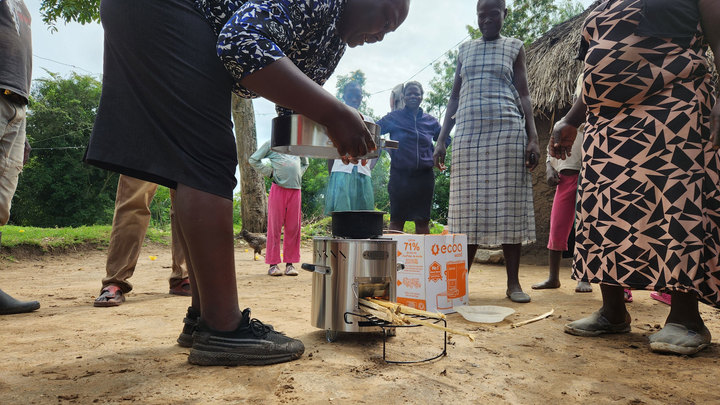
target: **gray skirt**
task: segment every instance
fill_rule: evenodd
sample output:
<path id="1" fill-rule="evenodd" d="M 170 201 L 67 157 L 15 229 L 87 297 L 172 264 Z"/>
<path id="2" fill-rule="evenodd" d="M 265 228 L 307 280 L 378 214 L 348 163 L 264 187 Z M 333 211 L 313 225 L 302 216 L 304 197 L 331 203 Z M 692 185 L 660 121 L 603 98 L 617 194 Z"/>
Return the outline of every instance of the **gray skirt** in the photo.
<path id="1" fill-rule="evenodd" d="M 215 53 L 216 37 L 208 24 L 194 7 L 192 0 L 149 1 L 145 0 L 102 0 L 100 7 L 101 20 L 105 31 L 103 89 L 98 113 L 85 157 L 86 163 L 172 188 L 180 184 L 230 199 L 236 184 L 235 173 L 237 157 L 231 119 L 231 89 L 233 81 Z"/>

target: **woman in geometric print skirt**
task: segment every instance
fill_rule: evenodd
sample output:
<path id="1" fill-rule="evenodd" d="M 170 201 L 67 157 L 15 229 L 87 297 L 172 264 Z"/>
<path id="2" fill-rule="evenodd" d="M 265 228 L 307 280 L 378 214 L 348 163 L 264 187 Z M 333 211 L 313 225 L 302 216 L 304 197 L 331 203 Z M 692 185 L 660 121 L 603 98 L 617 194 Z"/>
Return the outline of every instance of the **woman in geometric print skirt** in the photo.
<path id="1" fill-rule="evenodd" d="M 529 171 L 536 167 L 539 150 L 526 77 L 525 54 L 522 40 L 499 36 L 507 11 L 503 0 L 480 0 L 477 4 L 478 24 L 483 37 L 460 44 L 453 88 L 448 105 L 442 130 L 435 149 L 435 165 L 444 170 L 445 139 L 457 121 L 457 130 L 452 143 L 452 163 L 450 181 L 449 229 L 453 232 L 467 234 L 469 266 L 479 246 L 502 246 L 506 264 L 507 282 L 506 295 L 511 301 L 525 303 L 530 301 L 530 296 L 522 290 L 518 276 L 521 244 L 535 240 L 535 226 L 531 175 Z"/>
<path id="2" fill-rule="evenodd" d="M 585 23 L 580 54 L 585 63 L 583 96 L 556 126 L 554 132 L 553 156 L 563 157 L 580 123 L 587 117 L 579 198 L 574 278 L 601 284 L 603 307 L 592 315 L 566 325 L 565 332 L 581 336 L 629 332 L 631 319 L 623 300 L 623 287 L 670 292 L 672 296 L 671 310 L 663 329 L 649 337 L 651 351 L 692 354 L 708 346 L 712 338 L 699 313 L 698 302 L 720 307 L 720 268 L 717 263 L 720 250 L 720 159 L 711 140 L 719 140 L 720 106 L 714 99 L 712 81 L 706 57 L 708 44 L 716 55 L 720 55 L 720 4 L 707 0 L 618 0 L 604 2 L 589 15 Z M 716 66 L 720 69 L 720 58 L 715 57 Z"/>

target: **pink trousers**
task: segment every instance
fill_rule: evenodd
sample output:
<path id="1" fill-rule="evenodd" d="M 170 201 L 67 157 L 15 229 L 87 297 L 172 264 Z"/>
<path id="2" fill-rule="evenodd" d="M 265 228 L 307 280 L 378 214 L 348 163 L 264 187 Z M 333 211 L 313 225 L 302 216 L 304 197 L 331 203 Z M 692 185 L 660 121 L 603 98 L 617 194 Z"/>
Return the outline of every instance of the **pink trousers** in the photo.
<path id="1" fill-rule="evenodd" d="M 575 206 L 578 178 L 578 174 L 568 175 L 559 174 L 560 181 L 556 189 L 551 212 L 549 240 L 547 248 L 556 251 L 564 251 L 568 248 L 567 243 L 570 233 L 573 227 L 575 216 Z"/>
<path id="2" fill-rule="evenodd" d="M 289 189 L 281 187 L 273 183 L 269 194 L 268 205 L 268 227 L 265 262 L 271 265 L 281 263 L 298 263 L 300 259 L 301 215 L 301 189 Z M 283 257 L 281 261 L 280 252 L 281 236 L 284 227 L 283 250 Z"/>

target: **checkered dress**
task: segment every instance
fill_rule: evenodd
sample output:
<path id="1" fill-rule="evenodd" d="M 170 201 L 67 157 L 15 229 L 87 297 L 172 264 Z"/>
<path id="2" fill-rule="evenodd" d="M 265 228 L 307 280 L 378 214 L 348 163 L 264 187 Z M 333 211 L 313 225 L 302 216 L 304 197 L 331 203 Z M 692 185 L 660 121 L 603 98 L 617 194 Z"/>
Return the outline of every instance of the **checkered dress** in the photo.
<path id="1" fill-rule="evenodd" d="M 452 158 L 449 213 L 448 220 L 450 231 L 468 234 L 468 243 L 489 246 L 530 242 L 535 240 L 535 226 L 533 206 L 531 176 L 523 163 L 527 141 L 524 118 L 518 93 L 513 84 L 513 66 L 523 44 L 516 38 L 502 38 L 492 41 L 476 40 L 463 43 L 459 50 L 462 84 L 456 121 L 457 127 L 452 143 Z"/>

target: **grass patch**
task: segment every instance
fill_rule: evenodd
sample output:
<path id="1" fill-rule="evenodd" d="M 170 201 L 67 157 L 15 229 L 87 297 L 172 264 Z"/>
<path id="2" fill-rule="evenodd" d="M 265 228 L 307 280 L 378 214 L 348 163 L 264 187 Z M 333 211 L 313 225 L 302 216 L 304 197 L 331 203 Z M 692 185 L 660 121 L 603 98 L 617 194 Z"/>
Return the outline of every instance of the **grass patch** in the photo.
<path id="1" fill-rule="evenodd" d="M 6 248 L 29 247 L 38 247 L 44 250 L 63 249 L 83 245 L 96 245 L 107 246 L 110 239 L 111 225 L 84 226 L 75 228 L 68 227 L 62 228 L 46 228 L 28 227 L 7 225 L 0 228 L 2 235 L 1 245 Z M 168 244 L 170 240 L 170 232 L 149 227 L 146 238 L 150 241 L 156 243 Z"/>
<path id="2" fill-rule="evenodd" d="M 0 228 L 2 233 L 1 246 L 6 249 L 20 248 L 25 247 L 38 248 L 44 251 L 71 248 L 90 245 L 95 246 L 108 246 L 112 226 L 108 225 L 85 226 L 74 228 L 69 227 L 63 228 L 42 228 L 7 225 Z M 303 240 L 309 240 L 316 236 L 331 236 L 331 217 L 326 217 L 317 221 L 303 225 L 301 233 Z M 171 241 L 171 231 L 150 227 L 146 234 L 146 241 L 153 243 L 168 245 Z M 436 234 L 441 233 L 443 229 L 443 224 L 431 222 L 431 233 Z M 407 221 L 405 227 L 405 232 L 413 234 L 415 226 L 413 222 Z M 389 224 L 389 215 L 385 215 L 384 221 L 386 230 Z M 241 229 L 241 225 L 234 225 L 234 233 L 238 234 Z"/>

